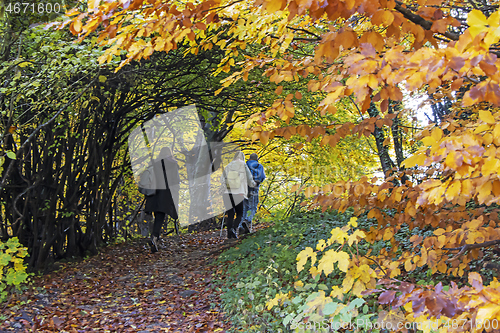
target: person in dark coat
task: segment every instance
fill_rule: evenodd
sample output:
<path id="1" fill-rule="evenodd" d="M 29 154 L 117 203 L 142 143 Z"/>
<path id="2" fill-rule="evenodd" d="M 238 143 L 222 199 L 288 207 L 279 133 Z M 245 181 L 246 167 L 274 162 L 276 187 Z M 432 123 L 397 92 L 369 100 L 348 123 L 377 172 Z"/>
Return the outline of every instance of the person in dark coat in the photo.
<path id="1" fill-rule="evenodd" d="M 160 153 L 159 159 L 154 162 L 153 167 L 156 183 L 156 194 L 146 197 L 145 213 L 154 213 L 154 222 L 153 229 L 149 243 L 150 243 L 152 253 L 158 252 L 158 242 L 160 234 L 166 215 L 176 220 L 178 219 L 179 185 L 180 184 L 179 167 L 177 162 L 174 158 L 169 147 L 163 147 Z"/>

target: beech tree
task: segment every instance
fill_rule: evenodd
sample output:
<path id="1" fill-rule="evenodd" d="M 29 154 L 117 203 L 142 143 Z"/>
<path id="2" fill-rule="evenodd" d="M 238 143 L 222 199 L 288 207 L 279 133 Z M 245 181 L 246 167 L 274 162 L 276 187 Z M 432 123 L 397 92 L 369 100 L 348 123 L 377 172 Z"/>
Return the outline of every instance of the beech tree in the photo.
<path id="1" fill-rule="evenodd" d="M 318 245 L 316 251 L 309 248 L 298 256 L 298 271 L 302 270 L 306 261 L 311 259 L 311 275 L 331 274 L 334 263 L 344 274 L 343 284 L 326 297 L 324 291 L 308 303 L 318 314 L 334 298 L 349 293 L 356 296 L 372 292 L 381 292 L 379 303 L 394 306 L 403 306 L 409 317 L 444 317 L 456 319 L 492 320 L 498 318 L 499 285 L 496 280 L 485 287 L 478 272 L 469 272 L 468 282 L 453 283 L 451 288 L 416 286 L 397 278 L 420 267 L 459 278 L 470 270 L 470 264 L 483 256 L 484 249 L 500 243 L 497 208 L 500 197 L 499 161 L 500 135 L 500 107 L 499 66 L 500 12 L 496 1 L 453 2 L 441 0 L 397 1 L 331 0 L 311 0 L 203 1 L 191 3 L 133 0 L 101 2 L 89 0 L 86 7 L 67 12 L 69 19 L 63 23 L 82 40 L 99 29 L 99 40 L 106 50 L 99 60 L 103 64 L 126 52 L 120 67 L 150 56 L 156 51 L 172 52 L 182 42 L 189 43 L 191 53 L 218 47 L 226 51 L 215 74 L 225 72 L 231 74 L 222 80 L 223 86 L 216 94 L 241 80 L 246 81 L 251 72 L 261 68 L 270 81 L 280 86 L 288 82 L 307 80 L 307 91 L 322 97 L 315 111 L 321 116 L 336 112 L 338 101 L 350 100 L 365 118 L 358 123 L 306 125 L 296 124 L 287 126 L 296 115 L 297 102 L 304 94 L 299 91 L 277 98 L 266 111 L 254 114 L 247 124 L 250 137 L 265 144 L 278 135 L 299 135 L 309 140 L 320 137 L 324 144 L 336 145 L 346 135 L 374 135 L 385 176 L 382 181 L 366 178 L 304 189 L 311 198 L 311 208 L 344 210 L 353 206 L 357 214 L 366 213 L 379 223 L 367 230 L 360 230 L 355 220 L 341 230 L 332 230 L 332 238 Z M 420 147 L 413 155 L 404 157 L 398 132 L 409 130 L 398 120 L 402 113 L 394 106 L 403 100 L 404 92 L 432 94 L 432 102 L 448 104 L 438 123 L 434 123 L 419 133 Z M 425 238 L 416 235 L 412 238 L 414 249 L 399 251 L 395 236 L 403 226 L 433 230 L 433 234 Z M 348 252 L 341 250 L 355 245 L 362 239 L 371 243 L 382 239 L 393 245 L 376 255 L 360 256 L 355 250 Z M 381 129 L 394 130 L 395 162 L 386 150 Z M 268 304 L 271 308 L 289 296 L 281 295 Z M 318 264 L 314 266 L 317 254 L 329 248 Z M 470 320 L 462 330 L 477 331 Z M 238 58 L 244 50 L 250 50 L 242 62 Z"/>

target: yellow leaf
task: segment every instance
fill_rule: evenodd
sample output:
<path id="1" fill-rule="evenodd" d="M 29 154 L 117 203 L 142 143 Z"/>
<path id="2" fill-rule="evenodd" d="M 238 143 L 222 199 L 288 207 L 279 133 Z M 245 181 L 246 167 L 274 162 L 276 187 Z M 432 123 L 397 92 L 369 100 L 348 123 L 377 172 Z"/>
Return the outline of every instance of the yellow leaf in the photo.
<path id="1" fill-rule="evenodd" d="M 30 62 L 22 62 L 17 65 L 22 68 L 28 66 L 28 65 L 32 65 L 32 63 Z"/>
<path id="2" fill-rule="evenodd" d="M 476 272 L 470 272 L 468 276 L 468 280 L 469 284 L 470 284 L 474 286 L 476 283 L 477 281 L 477 284 L 481 284 L 483 283 L 482 278 L 480 274 Z"/>
<path id="3" fill-rule="evenodd" d="M 277 305 L 282 301 L 286 299 L 287 299 L 287 294 L 282 294 L 284 293 L 280 292 L 275 297 L 267 302 L 266 301 L 267 309 L 269 310 L 276 305 Z"/>
<path id="4" fill-rule="evenodd" d="M 88 0 L 88 2 L 87 2 L 89 10 L 92 10 L 99 6 L 100 0 Z"/>
<path id="5" fill-rule="evenodd" d="M 474 9 L 469 14 L 467 20 L 468 25 L 470 26 L 469 31 L 472 36 L 473 37 L 480 33 L 482 31 L 486 28 L 487 20 L 485 16 L 481 11 Z"/>
<path id="6" fill-rule="evenodd" d="M 299 280 L 294 282 L 294 287 L 297 288 L 305 286 L 303 285 L 305 284 L 301 281 Z"/>
<path id="7" fill-rule="evenodd" d="M 98 79 L 99 79 L 99 82 L 103 83 L 107 80 L 106 76 L 100 75 Z"/>
<path id="8" fill-rule="evenodd" d="M 326 277 L 327 276 L 333 271 L 333 265 L 335 261 L 336 263 L 336 256 L 337 252 L 334 250 L 329 250 L 324 253 L 323 257 L 319 260 L 318 266 L 318 270 L 319 272 L 324 271 Z"/>
<path id="9" fill-rule="evenodd" d="M 487 303 L 486 305 L 482 306 L 478 309 L 477 314 L 475 320 L 479 323 L 481 323 L 496 322 L 498 317 L 499 317 L 500 308 L 497 303 Z"/>
<path id="10" fill-rule="evenodd" d="M 452 201 L 455 197 L 459 195 L 461 188 L 461 182 L 459 181 L 453 181 L 446 191 L 446 195 L 445 193 L 446 198 L 448 201 Z"/>
<path id="11" fill-rule="evenodd" d="M 428 136 L 421 139 L 421 140 L 425 147 L 426 146 L 430 146 L 436 143 L 436 141 L 432 136 Z"/>
<path id="12" fill-rule="evenodd" d="M 342 290 L 342 289 L 337 286 L 333 286 L 332 289 L 330 296 L 336 298 L 338 298 L 341 302 L 343 299 L 344 294 Z"/>
<path id="13" fill-rule="evenodd" d="M 495 12 L 489 16 L 487 20 L 487 24 L 491 27 L 498 27 L 500 24 L 500 11 L 497 11 Z"/>
<path id="14" fill-rule="evenodd" d="M 468 229 L 472 230 L 476 230 L 485 223 L 480 219 L 475 219 L 466 223 L 465 225 Z"/>
<path id="15" fill-rule="evenodd" d="M 361 294 L 365 289 L 366 291 L 366 286 L 359 280 L 357 280 L 354 285 L 352 291 L 354 295 L 359 297 L 363 296 Z"/>
<path id="16" fill-rule="evenodd" d="M 273 13 L 277 11 L 281 10 L 282 6 L 282 0 L 269 0 L 265 2 L 265 8 L 269 13 Z"/>
<path id="17" fill-rule="evenodd" d="M 389 240 L 393 237 L 394 233 L 394 232 L 392 228 L 386 228 L 384 232 L 383 239 L 385 241 Z"/>
<path id="18" fill-rule="evenodd" d="M 483 204 L 487 199 L 490 195 L 492 190 L 492 183 L 489 181 L 487 181 L 477 190 L 478 192 L 477 198 L 480 204 Z"/>
<path id="19" fill-rule="evenodd" d="M 360 278 L 365 284 L 370 282 L 372 275 L 375 277 L 376 276 L 375 274 L 367 264 L 364 264 L 359 267 Z"/>
<path id="20" fill-rule="evenodd" d="M 480 133 L 486 131 L 490 129 L 490 126 L 487 124 L 482 124 L 478 126 L 474 131 L 475 134 Z"/>
<path id="21" fill-rule="evenodd" d="M 394 16 L 390 11 L 382 9 L 379 9 L 372 17 L 372 24 L 375 25 L 380 25 L 387 26 L 391 25 L 394 20 Z"/>
<path id="22" fill-rule="evenodd" d="M 500 137 L 500 124 L 496 124 L 498 125 L 495 125 L 493 132 L 493 136 L 496 138 Z"/>
<path id="23" fill-rule="evenodd" d="M 300 252 L 297 256 L 297 268 L 298 272 L 302 271 L 306 262 L 307 262 L 308 258 L 311 258 L 311 266 L 312 264 L 313 266 L 316 261 L 316 254 L 311 247 L 306 247 L 305 249 Z"/>
<path id="24" fill-rule="evenodd" d="M 411 258 L 408 258 L 405 262 L 404 267 L 407 272 L 409 272 L 413 270 L 413 264 Z"/>
<path id="25" fill-rule="evenodd" d="M 319 251 L 323 251 L 327 245 L 326 244 L 325 240 L 324 239 L 320 239 L 317 244 L 316 249 Z"/>
<path id="26" fill-rule="evenodd" d="M 491 174 L 497 174 L 500 168 L 500 161 L 495 157 L 491 157 L 487 158 L 483 165 L 481 169 L 482 173 L 483 176 L 487 176 Z"/>
<path id="27" fill-rule="evenodd" d="M 346 272 L 347 272 L 350 260 L 350 257 L 348 253 L 344 252 L 339 252 L 336 259 L 338 263 L 338 267 L 341 271 Z"/>
<path id="28" fill-rule="evenodd" d="M 439 127 L 435 127 L 432 131 L 431 134 L 432 138 L 436 141 L 438 141 L 442 138 L 443 134 L 443 132 Z"/>
<path id="29" fill-rule="evenodd" d="M 311 266 L 311 269 L 310 267 L 309 272 L 313 278 L 314 278 L 321 273 L 317 268 L 316 266 Z"/>
<path id="30" fill-rule="evenodd" d="M 355 217 L 351 217 L 350 222 L 349 220 L 348 225 L 349 225 L 353 227 L 357 227 L 358 223 L 357 225 L 357 218 Z"/>
<path id="31" fill-rule="evenodd" d="M 328 245 L 330 245 L 336 242 L 340 244 L 343 244 L 344 240 L 348 238 L 348 237 L 347 233 L 343 231 L 339 228 L 338 227 L 331 230 L 331 232 L 332 236 L 330 238 L 328 242 Z"/>
<path id="32" fill-rule="evenodd" d="M 350 275 L 346 275 L 345 279 L 343 280 L 342 287 L 344 293 L 346 293 L 351 290 L 352 287 L 354 283 L 354 278 Z"/>
<path id="33" fill-rule="evenodd" d="M 479 118 L 483 121 L 489 124 L 495 124 L 495 120 L 491 113 L 492 112 L 480 110 L 479 113 Z"/>
<path id="34" fill-rule="evenodd" d="M 350 247 L 355 241 L 357 243 L 359 239 L 362 239 L 366 237 L 365 233 L 362 231 L 358 229 L 353 234 L 349 235 L 348 239 L 348 243 Z"/>
<path id="35" fill-rule="evenodd" d="M 405 159 L 402 164 L 407 168 L 410 168 L 416 166 L 422 166 L 424 163 L 426 158 L 425 154 L 421 153 L 415 153 L 415 154 Z"/>
<path id="36" fill-rule="evenodd" d="M 327 97 L 320 103 L 320 106 L 334 104 L 332 103 L 336 102 L 340 95 L 345 91 L 346 87 L 344 86 L 337 86 L 333 92 L 328 93 Z"/>

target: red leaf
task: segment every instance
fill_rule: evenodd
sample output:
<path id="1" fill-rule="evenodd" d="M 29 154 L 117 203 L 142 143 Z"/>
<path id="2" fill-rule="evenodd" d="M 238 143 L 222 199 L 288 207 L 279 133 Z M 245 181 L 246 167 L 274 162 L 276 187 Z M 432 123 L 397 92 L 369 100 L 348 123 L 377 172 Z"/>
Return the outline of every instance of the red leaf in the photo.
<path id="1" fill-rule="evenodd" d="M 452 58 L 448 65 L 451 68 L 458 72 L 465 64 L 465 60 L 463 58 L 456 56 Z"/>
<path id="2" fill-rule="evenodd" d="M 392 290 L 387 290 L 389 291 L 385 291 L 379 295 L 379 303 L 382 304 L 388 304 L 392 303 L 396 294 L 396 291 Z"/>

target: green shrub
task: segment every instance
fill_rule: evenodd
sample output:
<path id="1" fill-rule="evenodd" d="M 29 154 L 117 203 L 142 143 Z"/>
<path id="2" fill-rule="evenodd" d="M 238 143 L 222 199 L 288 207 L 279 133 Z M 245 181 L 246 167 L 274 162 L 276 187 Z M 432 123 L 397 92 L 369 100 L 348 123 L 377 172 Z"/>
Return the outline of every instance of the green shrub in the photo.
<path id="1" fill-rule="evenodd" d="M 22 247 L 17 237 L 12 237 L 6 243 L 0 242 L 0 302 L 4 302 L 9 292 L 15 288 L 19 289 L 21 285 L 28 281 L 28 275 L 26 272 L 27 266 L 24 262 L 24 258 L 28 255 L 26 247 Z"/>

